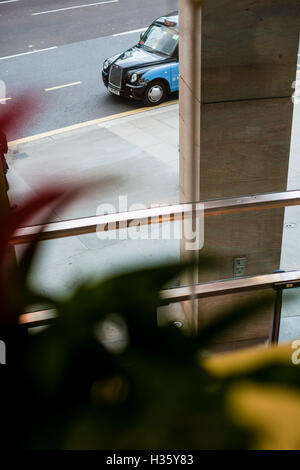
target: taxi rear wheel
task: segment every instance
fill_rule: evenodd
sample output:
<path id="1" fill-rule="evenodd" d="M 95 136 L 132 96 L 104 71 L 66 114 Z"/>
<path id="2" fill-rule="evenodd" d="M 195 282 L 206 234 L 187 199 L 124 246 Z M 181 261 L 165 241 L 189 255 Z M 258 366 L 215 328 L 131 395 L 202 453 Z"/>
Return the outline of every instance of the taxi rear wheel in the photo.
<path id="1" fill-rule="evenodd" d="M 146 87 L 144 98 L 144 103 L 148 106 L 152 106 L 157 105 L 164 101 L 166 97 L 167 93 L 167 88 L 163 81 L 159 80 L 157 80 L 152 82 Z"/>

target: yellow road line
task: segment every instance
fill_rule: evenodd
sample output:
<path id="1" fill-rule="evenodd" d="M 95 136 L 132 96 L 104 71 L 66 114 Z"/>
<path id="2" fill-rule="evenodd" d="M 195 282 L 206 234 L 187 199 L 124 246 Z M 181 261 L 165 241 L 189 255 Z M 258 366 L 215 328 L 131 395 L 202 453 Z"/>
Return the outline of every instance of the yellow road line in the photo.
<path id="1" fill-rule="evenodd" d="M 78 82 L 74 82 L 67 84 L 56 86 L 49 88 L 44 89 L 44 91 L 50 91 L 58 89 L 72 86 L 81 84 L 83 82 L 79 81 L 76 81 Z"/>
<path id="2" fill-rule="evenodd" d="M 144 112 L 169 106 L 178 103 L 178 100 L 174 100 L 169 102 L 161 104 L 157 106 L 149 108 L 150 107 L 145 107 L 112 115 L 107 116 L 100 118 L 60 128 L 50 131 L 38 134 L 15 140 L 9 142 L 9 146 L 12 146 L 24 143 L 32 142 L 44 138 L 49 137 L 60 134 L 70 131 L 86 127 L 108 121 L 113 120 L 132 115 L 139 114 Z"/>
<path id="3" fill-rule="evenodd" d="M 0 102 L 4 102 L 8 100 L 11 100 L 13 98 L 9 97 L 5 97 L 7 98 L 2 98 L 1 97 Z"/>

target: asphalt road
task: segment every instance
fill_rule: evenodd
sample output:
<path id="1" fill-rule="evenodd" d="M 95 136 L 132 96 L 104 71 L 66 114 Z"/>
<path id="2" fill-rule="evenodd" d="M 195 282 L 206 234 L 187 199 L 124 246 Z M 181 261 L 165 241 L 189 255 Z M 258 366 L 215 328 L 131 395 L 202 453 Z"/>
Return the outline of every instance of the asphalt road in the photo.
<path id="1" fill-rule="evenodd" d="M 10 140 L 97 118 L 122 112 L 143 106 L 138 102 L 131 101 L 110 95 L 102 83 L 101 74 L 102 64 L 105 58 L 121 52 L 138 41 L 140 32 L 133 32 L 147 26 L 157 17 L 177 8 L 177 0 L 113 0 L 91 1 L 81 0 L 19 0 L 9 1 L 0 1 L 0 79 L 6 84 L 6 100 L 0 101 L 0 112 L 5 103 L 8 107 L 19 93 L 27 89 L 34 91 L 41 105 L 43 113 L 35 117 L 21 132 L 8 136 Z M 57 88 L 63 85 L 69 85 L 63 88 Z"/>

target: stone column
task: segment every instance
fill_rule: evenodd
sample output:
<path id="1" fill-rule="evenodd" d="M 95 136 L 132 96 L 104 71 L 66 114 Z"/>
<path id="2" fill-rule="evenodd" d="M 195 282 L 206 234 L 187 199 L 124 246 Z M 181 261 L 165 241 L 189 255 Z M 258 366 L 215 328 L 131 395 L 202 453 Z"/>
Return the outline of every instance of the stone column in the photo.
<path id="1" fill-rule="evenodd" d="M 291 98 L 293 92 L 292 85 L 295 80 L 300 26 L 300 2 L 296 0 L 207 0 L 203 3 L 201 16 L 198 20 L 196 48 L 201 41 L 201 64 L 198 68 L 199 80 L 201 74 L 201 96 L 196 119 L 202 119 L 199 126 L 200 154 L 191 151 L 188 131 L 192 118 L 186 103 L 192 66 L 190 53 L 193 46 L 190 39 L 189 27 L 192 23 L 189 15 L 191 0 L 180 0 L 179 5 L 180 41 L 180 191 L 182 201 L 188 201 L 192 165 L 191 161 L 194 157 L 198 163 L 194 167 L 199 168 L 199 199 L 203 200 L 286 190 L 293 105 Z M 218 280 L 243 275 L 267 273 L 279 268 L 280 262 L 283 218 L 283 209 L 207 218 L 205 222 L 205 241 L 203 253 L 221 253 L 224 258 L 214 273 L 199 270 L 198 281 Z M 205 301 L 199 304 L 199 322 L 204 322 L 213 314 Z M 267 335 L 266 326 L 256 328 L 255 336 L 264 339 Z M 244 336 L 245 341 L 251 339 L 246 330 Z M 234 336 L 226 341 L 235 341 Z M 224 298 L 219 303 L 226 303 Z M 199 96 L 196 88 L 195 96 Z"/>

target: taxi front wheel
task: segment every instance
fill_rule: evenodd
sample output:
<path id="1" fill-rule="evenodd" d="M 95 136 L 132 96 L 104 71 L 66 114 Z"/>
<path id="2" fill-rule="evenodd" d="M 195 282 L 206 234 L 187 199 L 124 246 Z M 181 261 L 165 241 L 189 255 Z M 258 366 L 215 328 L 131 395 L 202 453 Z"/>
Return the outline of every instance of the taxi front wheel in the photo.
<path id="1" fill-rule="evenodd" d="M 166 99 L 167 91 L 166 86 L 163 81 L 159 80 L 152 81 L 146 88 L 144 97 L 144 101 L 145 105 L 150 106 L 158 105 L 159 104 L 164 101 L 165 97 Z"/>

